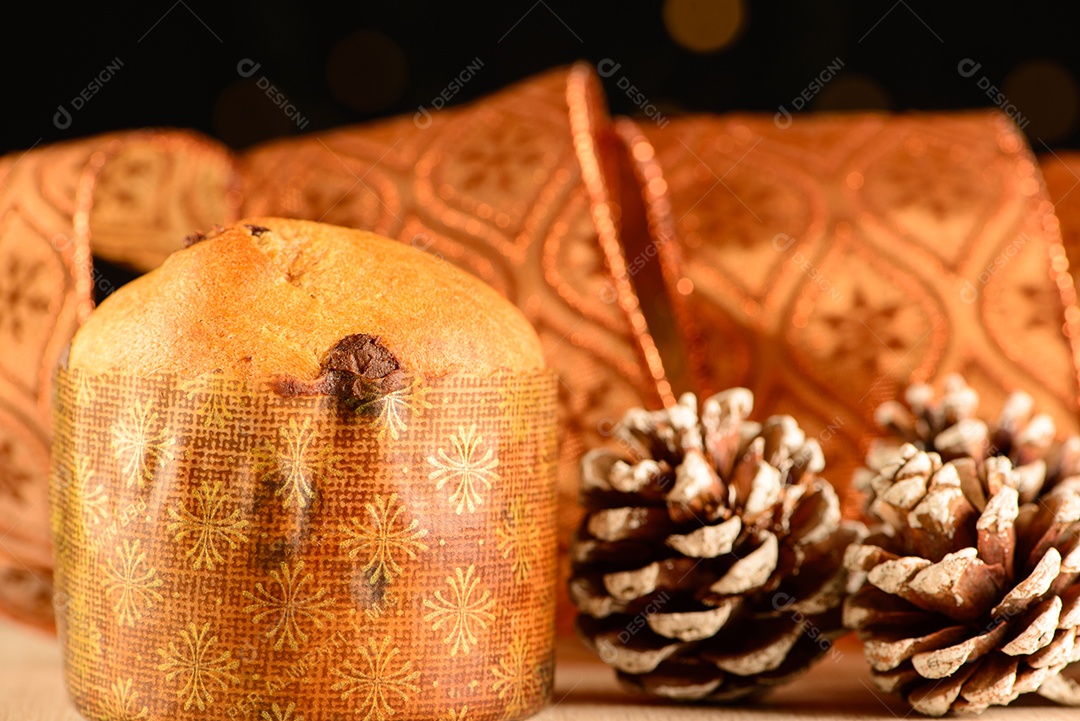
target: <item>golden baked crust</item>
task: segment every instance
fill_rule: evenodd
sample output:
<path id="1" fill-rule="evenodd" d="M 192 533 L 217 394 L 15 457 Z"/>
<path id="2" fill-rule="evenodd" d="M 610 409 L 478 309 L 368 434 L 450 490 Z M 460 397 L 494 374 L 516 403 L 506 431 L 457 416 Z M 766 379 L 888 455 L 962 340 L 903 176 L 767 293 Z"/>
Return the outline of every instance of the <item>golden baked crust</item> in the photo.
<path id="1" fill-rule="evenodd" d="M 72 340 L 69 366 L 94 373 L 118 370 L 138 375 L 166 372 L 190 378 L 213 370 L 251 379 L 283 376 L 316 379 L 326 354 L 345 337 L 358 334 L 374 335 L 407 371 L 434 378 L 458 371 L 486 374 L 500 369 L 531 370 L 544 365 L 538 336 L 520 311 L 485 283 L 438 258 L 375 234 L 313 222 L 273 218 L 254 218 L 241 221 L 169 257 L 163 265 L 115 292 L 94 312 Z"/>

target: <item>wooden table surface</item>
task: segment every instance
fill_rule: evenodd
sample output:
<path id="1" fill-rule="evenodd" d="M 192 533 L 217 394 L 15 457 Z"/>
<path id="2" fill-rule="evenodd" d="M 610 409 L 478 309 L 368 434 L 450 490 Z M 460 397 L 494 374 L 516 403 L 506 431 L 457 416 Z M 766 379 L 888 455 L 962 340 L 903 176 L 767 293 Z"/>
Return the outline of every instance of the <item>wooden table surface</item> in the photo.
<path id="1" fill-rule="evenodd" d="M 773 721 L 779 719 L 843 720 L 847 721 L 904 719 L 908 711 L 896 702 L 871 690 L 868 675 L 859 651 L 853 647 L 827 657 L 799 681 L 778 690 L 761 703 L 739 706 L 680 706 L 640 699 L 619 690 L 611 671 L 575 642 L 566 642 L 560 647 L 553 704 L 533 719 L 544 721 L 583 719 L 590 721 L 691 721 L 699 719 L 734 721 Z M 0 621 L 0 721 L 79 721 L 80 717 L 67 701 L 61 676 L 60 655 L 56 639 Z M 1080 721 L 1080 709 L 1063 709 L 1036 699 L 1021 702 L 1008 709 L 994 708 L 981 715 L 981 719 L 1011 719 L 1015 721 Z"/>

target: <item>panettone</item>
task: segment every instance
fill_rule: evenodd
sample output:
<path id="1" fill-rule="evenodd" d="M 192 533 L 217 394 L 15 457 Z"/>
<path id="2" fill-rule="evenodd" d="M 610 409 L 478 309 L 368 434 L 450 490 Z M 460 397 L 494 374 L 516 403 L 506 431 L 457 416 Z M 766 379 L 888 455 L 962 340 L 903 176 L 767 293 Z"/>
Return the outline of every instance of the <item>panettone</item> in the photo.
<path id="1" fill-rule="evenodd" d="M 136 375 L 164 372 L 191 378 L 213 370 L 248 379 L 281 375 L 310 380 L 319 375 L 323 355 L 346 335 L 378 333 L 379 343 L 412 372 L 429 377 L 464 371 L 487 375 L 499 369 L 534 371 L 543 364 L 539 340 L 523 314 L 486 284 L 443 260 L 376 235 L 313 222 L 255 217 L 202 238 L 192 235 L 187 250 L 170 256 L 161 269 L 139 277 L 110 297 L 87 321 L 72 343 L 69 368 L 99 373 L 117 369 Z"/>
<path id="2" fill-rule="evenodd" d="M 537 336 L 521 313 L 482 282 L 437 258 L 372 234 L 309 222 L 259 217 L 189 239 L 190 246 L 108 298 L 77 333 L 56 378 L 52 493 L 59 618 L 69 692 L 85 717 L 162 719 L 302 716 L 310 721 L 333 718 L 431 718 L 468 712 L 469 718 L 518 718 L 543 706 L 551 685 L 555 566 L 555 378 L 544 368 Z"/>

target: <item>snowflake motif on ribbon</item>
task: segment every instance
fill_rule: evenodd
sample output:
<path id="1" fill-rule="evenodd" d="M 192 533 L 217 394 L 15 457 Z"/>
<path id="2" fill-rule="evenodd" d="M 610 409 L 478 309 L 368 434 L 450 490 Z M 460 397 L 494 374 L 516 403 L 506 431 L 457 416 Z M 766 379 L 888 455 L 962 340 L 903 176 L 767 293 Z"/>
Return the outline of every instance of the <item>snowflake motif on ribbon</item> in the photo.
<path id="1" fill-rule="evenodd" d="M 451 440 L 451 453 L 441 448 L 436 456 L 429 456 L 427 460 L 435 469 L 429 475 L 429 479 L 436 482 L 436 488 L 440 490 L 449 484 L 454 488 L 449 498 L 451 504 L 456 504 L 454 510 L 459 515 L 466 510 L 472 514 L 483 501 L 482 492 L 490 489 L 498 479 L 497 471 L 499 461 L 491 447 L 481 448 L 484 443 L 482 436 L 477 433 L 475 423 L 467 429 L 460 427 L 457 433 Z"/>
<path id="2" fill-rule="evenodd" d="M 332 669 L 332 674 L 342 679 L 331 687 L 334 691 L 342 691 L 341 700 L 354 696 L 358 702 L 355 712 L 362 715 L 362 721 L 381 720 L 396 714 L 396 703 L 407 703 L 411 695 L 419 692 L 419 671 L 412 671 L 412 662 L 398 660 L 399 648 L 390 646 L 390 638 L 386 635 L 380 645 L 370 636 L 366 646 L 362 645 L 357 649 L 363 661 L 359 668 L 347 659 L 340 667 Z"/>
<path id="3" fill-rule="evenodd" d="M 215 655 L 213 648 L 218 642 L 218 637 L 210 634 L 210 622 L 206 622 L 200 629 L 191 621 L 186 629 L 180 632 L 180 644 L 170 640 L 167 647 L 156 649 L 163 662 L 156 668 L 165 674 L 165 681 L 171 683 L 178 678 L 183 681 L 176 693 L 183 701 L 183 707 L 186 712 L 194 706 L 201 712 L 214 702 L 212 691 L 213 687 L 223 690 L 227 689 L 229 684 L 238 685 L 241 681 L 233 672 L 238 669 L 240 661 L 231 659 L 231 651 L 225 650 Z"/>
<path id="4" fill-rule="evenodd" d="M 441 589 L 436 591 L 433 599 L 424 599 L 423 606 L 432 610 L 423 617 L 425 622 L 432 623 L 432 630 L 438 632 L 445 627 L 448 632 L 443 642 L 451 647 L 449 656 L 454 657 L 461 653 L 466 656 L 477 643 L 478 636 L 495 617 L 491 610 L 496 603 L 489 589 L 478 590 L 479 579 L 476 575 L 474 564 L 465 569 L 456 568 L 453 575 L 445 579 L 451 590 L 445 597 Z"/>
<path id="5" fill-rule="evenodd" d="M 153 607 L 153 603 L 162 601 L 163 597 L 156 589 L 162 586 L 164 582 L 158 575 L 155 568 L 142 568 L 146 563 L 146 552 L 140 552 L 140 541 L 123 540 L 121 545 L 115 548 L 117 559 L 109 558 L 103 571 L 108 580 L 105 584 L 106 593 L 110 596 L 116 595 L 114 610 L 120 625 L 134 626 L 136 621 L 141 619 L 145 611 Z"/>
<path id="6" fill-rule="evenodd" d="M 313 578 L 312 574 L 301 575 L 304 567 L 304 561 L 298 561 L 292 567 L 286 562 L 280 563 L 280 569 L 271 571 L 272 587 L 276 586 L 278 590 L 274 592 L 267 590 L 262 582 L 256 584 L 254 594 L 246 591 L 242 594 L 251 604 L 243 609 L 245 613 L 253 613 L 252 622 L 257 624 L 268 618 L 276 619 L 275 625 L 265 634 L 269 638 L 277 638 L 273 649 L 280 651 L 286 642 L 293 651 L 298 650 L 300 643 L 307 643 L 308 637 L 301 626 L 303 622 L 310 621 L 316 628 L 323 629 L 323 619 L 333 619 L 334 613 L 325 608 L 333 604 L 333 599 L 325 598 L 327 592 L 325 588 L 318 589 L 315 593 L 305 596 L 301 588 Z"/>
<path id="7" fill-rule="evenodd" d="M 249 524 L 240 518 L 241 510 L 237 508 L 227 515 L 223 507 L 225 500 L 222 490 L 223 485 L 220 481 L 212 485 L 204 482 L 193 492 L 194 510 L 190 510 L 183 504 L 168 509 L 168 514 L 172 521 L 166 527 L 176 543 L 190 537 L 193 543 L 186 553 L 187 558 L 194 558 L 193 569 L 198 570 L 203 566 L 212 571 L 224 560 L 218 547 L 226 544 L 235 551 L 241 542 L 247 542 L 248 538 L 243 532 Z"/>
<path id="8" fill-rule="evenodd" d="M 382 582 L 389 584 L 402 570 L 401 562 L 406 558 L 414 561 L 420 551 L 427 551 L 427 546 L 419 540 L 427 535 L 427 530 L 419 527 L 419 520 L 414 518 L 408 524 L 402 516 L 405 510 L 405 504 L 395 505 L 398 494 L 392 494 L 387 498 L 376 494 L 374 502 L 364 503 L 367 519 L 351 518 L 348 525 L 341 525 L 340 530 L 348 537 L 339 544 L 343 550 L 347 549 L 350 558 L 362 557 L 367 560 L 361 571 L 373 585 Z"/>
<path id="9" fill-rule="evenodd" d="M 175 458 L 172 448 L 174 441 L 169 435 L 168 428 L 163 427 L 155 431 L 151 429 L 157 424 L 158 415 L 153 409 L 153 402 L 134 400 L 127 412 L 112 425 L 112 446 L 122 470 L 122 474 L 128 487 L 136 484 L 140 489 L 153 478 L 154 470 Z"/>

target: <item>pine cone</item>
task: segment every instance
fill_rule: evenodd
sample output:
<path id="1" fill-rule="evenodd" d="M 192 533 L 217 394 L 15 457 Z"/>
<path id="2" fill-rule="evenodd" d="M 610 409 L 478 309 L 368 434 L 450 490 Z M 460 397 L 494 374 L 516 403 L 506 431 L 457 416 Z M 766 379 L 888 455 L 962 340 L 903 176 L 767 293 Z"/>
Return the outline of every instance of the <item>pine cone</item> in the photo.
<path id="1" fill-rule="evenodd" d="M 871 469 L 875 469 L 903 443 L 911 443 L 920 450 L 937 453 L 945 462 L 959 458 L 970 458 L 980 461 L 996 456 L 1009 457 L 1015 467 L 1027 467 L 1033 474 L 1038 467 L 1054 475 L 1060 471 L 1046 466 L 1047 461 L 1065 461 L 1075 462 L 1075 458 L 1060 459 L 1060 453 L 1052 457 L 1051 450 L 1063 450 L 1055 441 L 1056 425 L 1048 414 L 1035 414 L 1032 396 L 1022 392 L 1015 392 L 1008 397 L 998 419 L 992 426 L 977 416 L 979 400 L 977 392 L 969 387 L 962 376 L 954 374 L 945 378 L 943 394 L 939 397 L 928 384 L 914 384 L 905 389 L 904 402 L 890 401 L 880 405 L 875 415 L 876 422 L 893 436 L 876 443 L 867 460 Z"/>
<path id="2" fill-rule="evenodd" d="M 928 715 L 979 712 L 992 705 L 1006 705 L 1023 693 L 1035 692 L 1062 703 L 1080 704 L 1080 688 L 1060 671 L 1080 658 L 1080 486 L 1080 437 L 1057 443 L 1052 419 L 1032 413 L 1032 400 L 1025 394 L 1012 395 L 995 426 L 976 419 L 978 396 L 958 377 L 951 377 L 940 400 L 925 386 L 912 386 L 906 394 L 907 407 L 892 402 L 879 409 L 878 419 L 908 442 L 887 451 L 880 447 L 867 462 L 875 470 L 862 473 L 871 516 L 880 524 L 865 541 L 849 548 L 845 560 L 855 591 L 844 604 L 844 624 L 858 631 L 878 688 L 902 695 L 914 709 Z"/>
<path id="3" fill-rule="evenodd" d="M 572 545 L 571 596 L 579 609 L 578 630 L 586 642 L 617 670 L 620 681 L 633 688 L 673 699 L 732 699 L 761 692 L 798 674 L 829 649 L 833 639 L 842 633 L 841 605 L 848 578 L 842 562 L 845 547 L 862 536 L 862 525 L 842 522 L 837 494 L 819 474 L 824 464 L 820 446 L 790 416 L 773 416 L 761 424 L 745 420 L 753 405 L 752 393 L 739 387 L 706 399 L 699 419 L 696 396 L 685 393 L 674 407 L 658 412 L 631 409 L 615 431 L 628 457 L 605 450 L 592 450 L 582 460 L 582 500 L 588 512 Z"/>

